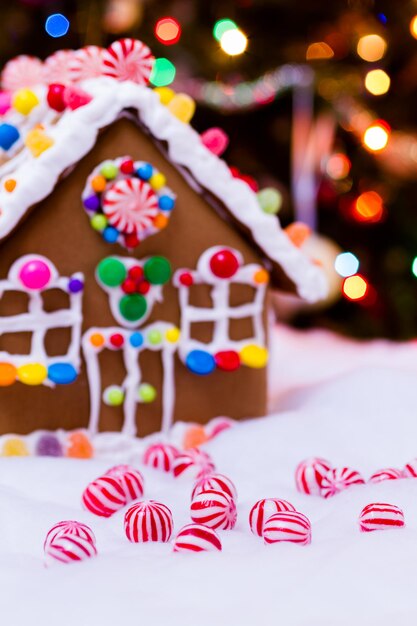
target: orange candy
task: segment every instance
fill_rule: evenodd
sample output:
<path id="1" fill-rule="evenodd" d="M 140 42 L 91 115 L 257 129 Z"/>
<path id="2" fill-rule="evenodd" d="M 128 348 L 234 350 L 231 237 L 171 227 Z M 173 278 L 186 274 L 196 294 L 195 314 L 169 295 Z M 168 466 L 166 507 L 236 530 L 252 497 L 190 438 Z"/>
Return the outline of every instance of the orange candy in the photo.
<path id="1" fill-rule="evenodd" d="M 195 425 L 197 426 L 190 426 L 187 430 L 184 437 L 183 444 L 183 448 L 186 450 L 191 448 L 198 447 L 203 444 L 207 442 L 209 438 L 206 433 L 204 427 Z"/>
<path id="2" fill-rule="evenodd" d="M 94 191 L 99 193 L 104 191 L 106 187 L 107 182 L 104 176 L 98 175 L 94 177 L 93 177 L 91 181 L 91 186 Z"/>
<path id="3" fill-rule="evenodd" d="M 73 458 L 85 459 L 92 458 L 94 454 L 94 449 L 87 436 L 82 432 L 73 432 L 68 437 L 68 443 L 67 456 Z"/>
<path id="4" fill-rule="evenodd" d="M 105 341 L 104 336 L 99 333 L 95 333 L 90 336 L 90 344 L 96 347 L 100 347 L 104 345 Z"/>
<path id="5" fill-rule="evenodd" d="M 301 247 L 306 240 L 311 234 L 311 229 L 305 224 L 301 222 L 294 222 L 288 226 L 284 229 L 287 235 L 292 242 L 296 247 Z"/>
<path id="6" fill-rule="evenodd" d="M 156 228 L 161 229 L 165 228 L 167 226 L 168 222 L 168 218 L 160 212 L 154 219 L 153 221 Z"/>
<path id="7" fill-rule="evenodd" d="M 253 278 L 255 283 L 259 284 L 263 284 L 268 282 L 269 280 L 269 274 L 265 269 L 261 269 L 256 271 Z"/>
<path id="8" fill-rule="evenodd" d="M 5 189 L 10 193 L 10 192 L 14 191 L 14 190 L 16 186 L 16 180 L 12 179 L 7 179 L 4 184 Z"/>
<path id="9" fill-rule="evenodd" d="M 15 366 L 9 363 L 0 363 L 0 387 L 9 386 L 13 384 L 16 381 L 17 373 Z"/>

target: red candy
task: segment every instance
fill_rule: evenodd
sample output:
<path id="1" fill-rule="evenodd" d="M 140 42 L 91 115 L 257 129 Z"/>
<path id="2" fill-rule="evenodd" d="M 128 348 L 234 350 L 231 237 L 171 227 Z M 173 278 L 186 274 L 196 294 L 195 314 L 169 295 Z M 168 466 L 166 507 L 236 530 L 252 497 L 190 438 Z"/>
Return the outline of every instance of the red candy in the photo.
<path id="1" fill-rule="evenodd" d="M 120 166 L 120 170 L 123 174 L 128 175 L 132 174 L 134 171 L 134 161 L 130 159 L 126 159 L 128 160 L 123 161 Z"/>
<path id="2" fill-rule="evenodd" d="M 173 465 L 173 473 L 175 478 L 183 477 L 196 479 L 201 478 L 205 475 L 214 471 L 215 467 L 209 455 L 205 452 L 196 448 L 191 448 L 186 452 L 179 454 L 175 459 Z"/>
<path id="3" fill-rule="evenodd" d="M 62 521 L 54 525 L 49 531 L 46 536 L 44 544 L 44 549 L 50 544 L 55 542 L 56 539 L 64 535 L 69 535 L 83 539 L 95 545 L 96 541 L 94 533 L 89 526 L 80 522 L 70 520 L 66 521 Z"/>
<path id="4" fill-rule="evenodd" d="M 25 55 L 21 55 L 12 59 L 5 65 L 1 75 L 1 85 L 4 90 L 12 92 L 20 89 L 32 87 L 43 83 L 43 64 L 40 59 L 32 56 Z"/>
<path id="5" fill-rule="evenodd" d="M 413 459 L 413 460 L 406 464 L 404 468 L 403 473 L 404 477 L 411 478 L 416 478 L 417 476 L 417 459 Z"/>
<path id="6" fill-rule="evenodd" d="M 169 542 L 173 529 L 173 521 L 172 514 L 169 508 L 165 505 L 152 500 L 140 502 L 130 507 L 126 513 L 124 522 L 126 535 L 129 541 L 137 543 L 142 542 Z"/>
<path id="7" fill-rule="evenodd" d="M 58 83 L 53 83 L 48 86 L 47 99 L 48 105 L 54 110 L 58 112 L 62 112 L 66 109 L 66 104 L 64 98 L 65 85 Z"/>
<path id="8" fill-rule="evenodd" d="M 110 336 L 110 343 L 112 347 L 116 348 L 120 348 L 122 347 L 124 343 L 124 336 L 118 333 L 116 333 Z"/>
<path id="9" fill-rule="evenodd" d="M 209 438 L 213 438 L 225 430 L 229 429 L 235 425 L 235 421 L 230 418 L 224 417 L 216 417 L 209 421 L 206 427 L 206 431 L 209 437 Z"/>
<path id="10" fill-rule="evenodd" d="M 150 466 L 156 469 L 168 472 L 172 471 L 175 458 L 179 455 L 179 451 L 173 446 L 169 444 L 159 444 L 153 444 L 146 449 L 143 458 L 144 465 Z"/>
<path id="11" fill-rule="evenodd" d="M 225 530 L 233 529 L 236 523 L 237 516 L 236 507 L 234 500 L 223 492 L 215 490 L 208 490 L 199 494 L 192 500 L 190 513 L 193 522 L 205 525 L 211 528 Z"/>
<path id="12" fill-rule="evenodd" d="M 386 469 L 382 469 L 377 471 L 373 473 L 369 479 L 369 482 L 374 483 L 378 483 L 387 480 L 391 480 L 403 478 L 403 474 L 401 470 L 394 468 L 388 468 Z"/>
<path id="13" fill-rule="evenodd" d="M 104 517 L 109 517 L 126 505 L 126 496 L 123 488 L 118 479 L 112 476 L 102 476 L 89 484 L 83 493 L 82 498 L 82 503 L 87 510 L 96 515 Z"/>
<path id="14" fill-rule="evenodd" d="M 46 544 L 45 549 L 45 561 L 46 565 L 50 565 L 56 562 L 64 563 L 66 564 L 85 560 L 97 555 L 97 551 L 95 545 L 86 539 L 72 534 L 63 534 L 56 537 L 53 542 Z"/>
<path id="15" fill-rule="evenodd" d="M 222 351 L 215 354 L 214 357 L 216 364 L 217 368 L 223 371 L 234 371 L 239 368 L 241 363 L 239 355 L 236 351 L 231 350 L 227 351 Z"/>
<path id="16" fill-rule="evenodd" d="M 260 499 L 252 508 L 249 515 L 249 523 L 252 533 L 262 537 L 265 521 L 267 520 L 273 515 L 280 512 L 294 512 L 295 508 L 291 503 L 285 500 L 274 498 Z"/>
<path id="17" fill-rule="evenodd" d="M 189 272 L 182 272 L 179 276 L 179 281 L 181 285 L 186 286 L 191 286 L 193 283 L 193 277 L 191 273 Z"/>
<path id="18" fill-rule="evenodd" d="M 263 531 L 264 543 L 269 544 L 280 542 L 287 542 L 296 543 L 300 545 L 306 545 L 311 543 L 311 524 L 308 518 L 303 514 L 296 511 L 287 512 L 283 511 L 273 515 L 265 522 Z"/>
<path id="19" fill-rule="evenodd" d="M 113 78 L 119 81 L 125 81 L 129 80 L 141 84 L 147 84 L 153 67 L 154 58 L 149 48 L 140 41 L 128 38 L 113 42 L 103 53 L 103 60 L 104 74 Z"/>
<path id="20" fill-rule="evenodd" d="M 195 485 L 192 492 L 192 500 L 197 495 L 208 490 L 212 490 L 221 491 L 235 500 L 237 500 L 237 491 L 233 481 L 229 478 L 221 474 L 208 474 L 201 478 Z"/>
<path id="21" fill-rule="evenodd" d="M 359 522 L 360 530 L 364 532 L 369 532 L 377 530 L 385 530 L 393 528 L 400 528 L 405 526 L 404 515 L 403 511 L 398 506 L 384 503 L 373 503 L 364 507 L 359 516 Z"/>
<path id="22" fill-rule="evenodd" d="M 173 545 L 173 551 L 176 552 L 186 553 L 221 551 L 222 547 L 220 539 L 214 530 L 205 525 L 199 524 L 188 524 L 181 529 L 174 540 Z"/>
<path id="23" fill-rule="evenodd" d="M 312 457 L 303 461 L 297 466 L 295 474 L 295 479 L 297 490 L 308 495 L 320 495 L 320 489 L 324 475 L 331 469 L 331 464 L 324 459 L 317 457 Z"/>
<path id="24" fill-rule="evenodd" d="M 223 279 L 227 279 L 232 277 L 236 273 L 239 268 L 239 261 L 235 254 L 229 249 L 225 248 L 225 249 L 220 250 L 213 255 L 210 260 L 210 268 L 213 274 L 217 277 Z"/>
<path id="25" fill-rule="evenodd" d="M 79 88 L 71 86 L 67 86 L 64 91 L 63 96 L 65 103 L 71 110 L 75 110 L 81 107 L 86 105 L 93 100 L 92 96 L 83 90 Z"/>
<path id="26" fill-rule="evenodd" d="M 327 498 L 331 497 L 352 486 L 353 485 L 364 484 L 365 482 L 361 475 L 355 470 L 348 468 L 336 469 L 331 470 L 322 478 L 321 493 L 322 497 Z"/>
<path id="27" fill-rule="evenodd" d="M 105 475 L 117 479 L 123 490 L 126 498 L 127 503 L 142 497 L 144 493 L 144 479 L 141 473 L 134 468 L 128 465 L 118 465 L 111 468 Z"/>

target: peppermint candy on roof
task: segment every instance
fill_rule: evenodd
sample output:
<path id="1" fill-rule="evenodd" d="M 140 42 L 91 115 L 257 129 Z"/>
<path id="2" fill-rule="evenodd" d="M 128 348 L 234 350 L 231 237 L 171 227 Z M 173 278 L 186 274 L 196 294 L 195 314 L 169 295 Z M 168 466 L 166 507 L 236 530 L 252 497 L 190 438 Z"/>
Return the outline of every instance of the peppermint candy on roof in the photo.
<path id="1" fill-rule="evenodd" d="M 55 83 L 60 83 L 67 84 L 73 82 L 74 78 L 73 74 L 72 65 L 74 53 L 74 50 L 59 50 L 45 59 L 44 66 L 44 81 L 46 84 Z"/>
<path id="2" fill-rule="evenodd" d="M 79 82 L 87 79 L 99 77 L 103 75 L 104 66 L 103 65 L 104 49 L 98 46 L 90 45 L 75 51 L 72 57 L 70 65 L 73 82 Z"/>
<path id="3" fill-rule="evenodd" d="M 6 63 L 1 74 L 1 85 L 4 90 L 13 92 L 18 90 L 35 86 L 43 83 L 44 79 L 44 67 L 42 61 L 36 57 L 27 55 L 20 55 Z"/>
<path id="4" fill-rule="evenodd" d="M 126 38 L 114 42 L 103 52 L 103 74 L 121 81 L 125 81 L 129 80 L 139 84 L 147 85 L 150 77 L 154 61 L 154 57 L 148 47 L 140 41 L 130 38 Z"/>

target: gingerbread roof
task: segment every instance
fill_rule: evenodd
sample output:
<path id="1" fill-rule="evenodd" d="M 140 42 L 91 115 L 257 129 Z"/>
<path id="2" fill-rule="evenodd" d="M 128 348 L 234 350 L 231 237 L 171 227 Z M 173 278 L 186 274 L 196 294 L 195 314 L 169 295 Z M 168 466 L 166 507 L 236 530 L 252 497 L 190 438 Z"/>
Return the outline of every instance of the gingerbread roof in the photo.
<path id="1" fill-rule="evenodd" d="M 160 100 L 158 94 L 148 87 L 128 80 L 121 82 L 105 75 L 83 81 L 78 85 L 92 97 L 91 101 L 73 110 L 68 109 L 59 115 L 48 107 L 45 101 L 46 88 L 42 88 L 39 105 L 20 127 L 22 134 L 35 124 L 41 122 L 40 136 L 41 142 L 44 134 L 50 145 L 37 156 L 21 142 L 19 151 L 0 166 L 0 240 L 9 236 L 28 211 L 51 193 L 61 177 L 66 175 L 76 163 L 94 147 L 100 130 L 112 124 L 123 114 L 132 114 L 156 140 L 166 146 L 167 158 L 179 168 L 191 186 L 206 195 L 213 206 L 247 235 L 276 272 L 285 278 L 279 282 L 293 286 L 301 297 L 311 302 L 324 298 L 327 291 L 326 280 L 320 268 L 295 247 L 281 227 L 278 218 L 262 211 L 256 195 L 246 182 L 234 177 L 226 163 L 215 155 L 202 143 L 200 135 L 187 124 L 179 120 Z M 5 182 L 9 179 L 15 181 L 12 193 Z"/>

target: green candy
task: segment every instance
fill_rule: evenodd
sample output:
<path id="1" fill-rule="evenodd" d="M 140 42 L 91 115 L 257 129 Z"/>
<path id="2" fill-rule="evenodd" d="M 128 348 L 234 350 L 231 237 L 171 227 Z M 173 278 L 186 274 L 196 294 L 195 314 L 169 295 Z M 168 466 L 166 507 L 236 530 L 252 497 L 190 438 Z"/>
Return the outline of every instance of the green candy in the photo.
<path id="1" fill-rule="evenodd" d="M 103 231 L 106 227 L 108 222 L 106 217 L 102 214 L 98 213 L 98 214 L 94 215 L 91 220 L 91 225 L 93 229 L 99 231 Z"/>
<path id="2" fill-rule="evenodd" d="M 147 338 L 150 344 L 155 345 L 161 343 L 162 339 L 162 333 L 157 330 L 152 330 L 147 334 Z"/>
<path id="3" fill-rule="evenodd" d="M 107 287 L 113 287 L 120 286 L 127 276 L 127 271 L 123 263 L 114 257 L 107 257 L 100 262 L 97 268 L 97 274 L 100 281 Z"/>
<path id="4" fill-rule="evenodd" d="M 118 167 L 110 161 L 104 163 L 103 164 L 100 170 L 100 174 L 108 180 L 110 180 L 114 179 L 118 175 L 119 171 Z"/>
<path id="5" fill-rule="evenodd" d="M 257 195 L 258 201 L 261 208 L 265 213 L 270 214 L 276 214 L 280 209 L 282 205 L 282 196 L 278 190 L 268 187 L 258 192 Z"/>
<path id="6" fill-rule="evenodd" d="M 153 386 L 147 383 L 143 383 L 139 386 L 138 390 L 138 394 L 139 398 L 142 402 L 147 403 L 153 402 L 156 398 L 157 395 L 156 390 Z"/>
<path id="7" fill-rule="evenodd" d="M 146 279 L 153 285 L 161 285 L 166 283 L 170 278 L 172 272 L 170 262 L 164 257 L 159 256 L 154 256 L 147 260 L 144 266 L 144 271 Z"/>
<path id="8" fill-rule="evenodd" d="M 145 297 L 139 294 L 130 294 L 122 297 L 119 303 L 119 308 L 120 312 L 124 319 L 128 321 L 134 322 L 138 320 L 143 317 L 146 312 L 147 308 L 147 303 Z"/>
<path id="9" fill-rule="evenodd" d="M 119 406 L 123 404 L 124 398 L 124 393 L 122 389 L 116 386 L 106 389 L 105 399 L 106 403 L 111 406 Z"/>

